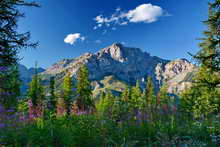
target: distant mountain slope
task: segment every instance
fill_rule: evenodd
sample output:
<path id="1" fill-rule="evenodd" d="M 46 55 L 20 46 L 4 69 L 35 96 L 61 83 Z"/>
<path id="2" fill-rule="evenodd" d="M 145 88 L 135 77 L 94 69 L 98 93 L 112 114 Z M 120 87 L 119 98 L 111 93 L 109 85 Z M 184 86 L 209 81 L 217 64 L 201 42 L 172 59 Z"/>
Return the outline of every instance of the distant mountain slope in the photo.
<path id="1" fill-rule="evenodd" d="M 23 94 L 24 93 L 27 91 L 28 87 L 28 83 L 31 81 L 32 77 L 35 73 L 35 69 L 33 68 L 29 68 L 29 69 L 25 66 L 21 64 L 19 64 L 18 69 L 20 74 L 20 78 L 22 82 L 21 90 Z M 46 70 L 42 68 L 38 68 L 37 71 L 39 73 L 41 73 L 45 71 Z"/>
<path id="2" fill-rule="evenodd" d="M 166 60 L 155 56 L 151 56 L 149 53 L 145 52 L 138 48 L 134 48 L 124 47 L 122 44 L 116 43 L 101 50 L 96 53 L 87 53 L 77 58 L 71 59 L 65 59 L 61 61 L 54 64 L 43 72 L 41 74 L 46 85 L 50 82 L 48 81 L 51 76 L 55 76 L 57 83 L 58 90 L 64 77 L 67 72 L 70 72 L 73 79 L 75 79 L 80 66 L 83 64 L 86 64 L 88 68 L 90 73 L 89 78 L 92 82 L 92 86 L 96 95 L 99 91 L 107 88 L 119 92 L 125 87 L 123 86 L 119 89 L 117 85 L 124 85 L 125 83 L 129 85 L 134 85 L 138 79 L 143 89 L 146 84 L 146 79 L 149 75 L 152 77 L 157 91 L 161 85 L 165 83 L 168 85 L 170 93 L 178 93 L 186 87 L 190 85 L 192 76 L 196 69 L 195 65 L 194 65 L 185 59 L 180 59 L 173 61 Z M 113 85 L 109 87 L 110 84 L 104 84 L 103 81 L 109 81 L 109 77 L 110 78 L 114 79 L 112 84 Z"/>

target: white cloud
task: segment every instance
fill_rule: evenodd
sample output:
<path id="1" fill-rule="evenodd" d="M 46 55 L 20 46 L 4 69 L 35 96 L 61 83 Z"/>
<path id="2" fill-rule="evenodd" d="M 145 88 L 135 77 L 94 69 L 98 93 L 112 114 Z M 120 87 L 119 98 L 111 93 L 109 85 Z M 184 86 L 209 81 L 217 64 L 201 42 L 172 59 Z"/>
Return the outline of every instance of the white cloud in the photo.
<path id="1" fill-rule="evenodd" d="M 122 11 L 120 7 L 118 7 L 115 11 L 110 17 L 106 17 L 102 15 L 98 15 L 94 20 L 95 20 L 97 24 L 94 28 L 94 30 L 95 30 L 102 27 L 107 27 L 121 25 L 121 26 L 126 25 L 128 25 L 128 23 L 151 23 L 156 21 L 162 16 L 168 16 L 166 15 L 165 15 L 165 11 L 159 6 L 153 5 L 149 3 L 150 4 L 143 4 L 136 7 L 135 9 L 127 11 L 128 12 Z"/>
<path id="2" fill-rule="evenodd" d="M 140 22 L 151 23 L 157 21 L 159 17 L 163 15 L 163 9 L 161 7 L 152 5 L 153 4 L 143 4 L 139 6 L 133 10 L 131 10 L 126 14 L 127 18 L 130 22 L 136 22 L 134 23 Z"/>
<path id="3" fill-rule="evenodd" d="M 94 20 L 98 23 L 100 24 L 109 22 L 109 20 L 101 15 L 97 16 Z"/>
<path id="4" fill-rule="evenodd" d="M 65 39 L 64 38 L 64 42 L 72 45 L 78 40 L 84 41 L 86 39 L 83 35 L 82 38 L 80 33 L 73 33 L 75 34 L 71 34 L 67 35 Z"/>

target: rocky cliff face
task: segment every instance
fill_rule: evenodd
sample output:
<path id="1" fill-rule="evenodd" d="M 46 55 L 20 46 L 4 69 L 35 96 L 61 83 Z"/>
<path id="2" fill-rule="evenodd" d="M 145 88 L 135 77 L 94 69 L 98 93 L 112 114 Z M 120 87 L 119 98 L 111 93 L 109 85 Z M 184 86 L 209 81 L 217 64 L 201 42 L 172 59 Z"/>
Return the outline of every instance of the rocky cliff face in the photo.
<path id="1" fill-rule="evenodd" d="M 134 85 L 138 79 L 143 89 L 146 84 L 146 79 L 148 76 L 152 77 L 157 91 L 162 84 L 167 84 L 169 88 L 169 92 L 173 93 L 177 93 L 184 89 L 185 87 L 190 85 L 191 77 L 196 68 L 194 65 L 185 59 L 181 59 L 173 61 L 165 60 L 158 57 L 152 56 L 148 53 L 141 50 L 142 49 L 125 47 L 122 44 L 116 43 L 101 50 L 96 53 L 87 53 L 77 58 L 71 59 L 65 59 L 53 65 L 44 72 L 43 71 L 42 75 L 46 81 L 51 76 L 55 76 L 57 80 L 61 82 L 66 72 L 70 72 L 74 80 L 79 69 L 82 64 L 86 64 L 89 69 L 90 74 L 89 77 L 92 82 L 93 87 L 97 92 L 97 87 L 103 88 L 103 83 L 99 83 L 111 75 L 116 80 L 127 84 Z"/>
<path id="2" fill-rule="evenodd" d="M 192 81 L 193 75 L 195 74 L 196 70 L 197 69 L 195 65 L 189 62 L 188 60 L 184 59 L 179 59 L 177 60 L 171 61 L 166 64 L 167 65 L 158 64 L 156 68 L 156 79 L 162 84 L 166 84 L 168 87 L 168 92 L 171 93 L 178 93 L 190 86 Z"/>

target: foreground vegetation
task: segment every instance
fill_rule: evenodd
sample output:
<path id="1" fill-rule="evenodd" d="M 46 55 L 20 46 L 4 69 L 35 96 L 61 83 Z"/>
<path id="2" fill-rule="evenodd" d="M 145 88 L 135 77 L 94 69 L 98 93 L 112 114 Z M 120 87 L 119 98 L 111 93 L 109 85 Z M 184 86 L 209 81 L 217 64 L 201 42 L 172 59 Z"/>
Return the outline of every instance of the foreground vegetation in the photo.
<path id="1" fill-rule="evenodd" d="M 56 91 L 55 86 L 56 81 L 51 76 L 50 85 L 50 91 L 47 97 L 39 75 L 36 73 L 31 82 L 26 99 L 19 99 L 20 93 L 19 91 L 20 87 L 19 74 L 17 68 L 17 54 L 19 49 L 27 47 L 35 47 L 37 44 L 29 42 L 30 33 L 20 34 L 16 31 L 17 27 L 17 19 L 22 16 L 17 6 L 39 6 L 35 3 L 29 3 L 22 0 L 2 0 L 0 3 L 1 9 L 0 18 L 2 23 L 0 23 L 1 36 L 0 41 L 0 83 L 0 146 L 81 146 L 186 146 L 220 146 L 220 92 L 219 88 L 220 82 L 220 53 L 219 49 L 220 41 L 219 27 L 220 21 L 220 0 L 214 0 L 209 5 L 209 19 L 204 22 L 208 25 L 208 30 L 204 32 L 205 36 L 200 46 L 202 50 L 193 56 L 196 60 L 199 66 L 199 70 L 195 77 L 191 88 L 186 90 L 181 94 L 179 99 L 180 103 L 168 94 L 166 84 L 156 93 L 152 79 L 148 77 L 145 90 L 140 89 L 138 80 L 135 86 L 127 87 L 120 96 L 116 96 L 112 95 L 111 91 L 105 91 L 101 93 L 98 99 L 93 98 L 89 80 L 88 78 L 89 72 L 86 66 L 81 67 L 77 76 L 77 82 L 73 83 L 71 75 L 68 71 L 64 79 L 61 91 Z"/>
<path id="2" fill-rule="evenodd" d="M 83 146 L 153 146 L 178 146 L 182 145 L 197 146 L 220 146 L 220 130 L 219 117 L 201 121 L 194 121 L 190 118 L 181 119 L 176 116 L 165 118 L 163 116 L 155 121 L 143 121 L 131 120 L 122 122 L 118 122 L 104 118 L 100 118 L 94 115 L 80 115 L 76 116 L 44 119 L 40 118 L 34 122 L 27 124 L 21 124 L 13 128 L 5 128 L 0 130 L 1 137 L 0 139 L 1 145 L 10 146 Z"/>

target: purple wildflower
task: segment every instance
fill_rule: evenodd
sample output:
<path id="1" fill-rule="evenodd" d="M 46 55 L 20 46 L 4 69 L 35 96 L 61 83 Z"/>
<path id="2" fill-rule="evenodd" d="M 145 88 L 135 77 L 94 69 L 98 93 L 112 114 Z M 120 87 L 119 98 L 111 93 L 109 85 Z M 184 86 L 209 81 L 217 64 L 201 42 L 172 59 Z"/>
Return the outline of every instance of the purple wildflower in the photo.
<path id="1" fill-rule="evenodd" d="M 5 111 L 4 107 L 0 104 L 0 113 L 1 113 Z"/>
<path id="2" fill-rule="evenodd" d="M 7 112 L 11 113 L 16 111 L 13 109 L 9 109 L 8 108 Z"/>
<path id="3" fill-rule="evenodd" d="M 0 123 L 0 128 L 5 128 L 6 126 L 4 123 Z"/>
<path id="4" fill-rule="evenodd" d="M 77 115 L 84 115 L 89 113 L 85 111 L 84 111 L 80 111 L 75 114 Z"/>
<path id="5" fill-rule="evenodd" d="M 2 72 L 7 71 L 8 68 L 4 66 L 0 66 L 0 71 Z"/>

